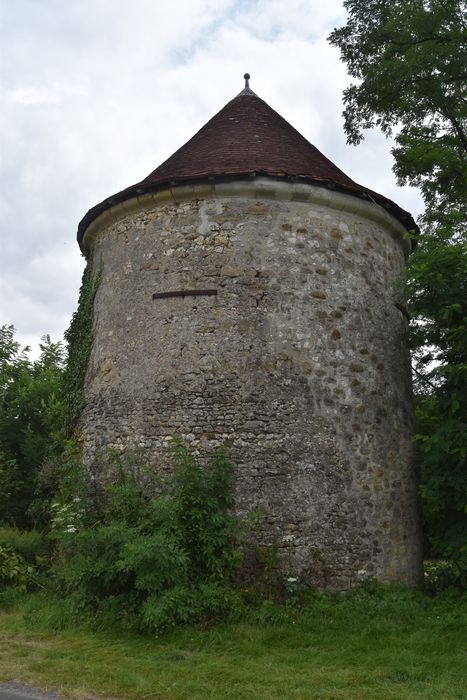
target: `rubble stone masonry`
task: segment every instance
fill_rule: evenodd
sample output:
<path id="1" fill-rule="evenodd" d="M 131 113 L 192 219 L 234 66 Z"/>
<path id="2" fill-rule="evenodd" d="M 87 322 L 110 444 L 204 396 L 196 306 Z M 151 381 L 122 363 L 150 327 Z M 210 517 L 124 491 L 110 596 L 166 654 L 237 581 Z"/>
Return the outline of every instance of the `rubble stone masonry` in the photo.
<path id="1" fill-rule="evenodd" d="M 86 378 L 85 393 L 87 403 L 80 421 L 88 461 L 92 468 L 95 453 L 106 447 L 143 447 L 152 463 L 168 468 L 167 441 L 176 433 L 203 457 L 224 439 L 229 441 L 236 470 L 237 508 L 242 515 L 256 509 L 265 512 L 257 536 L 258 544 L 278 546 L 283 569 L 320 586 L 345 589 L 367 576 L 416 584 L 422 570 L 416 483 L 412 460 L 413 422 L 409 357 L 405 344 L 406 318 L 394 304 L 394 286 L 402 271 L 408 244 L 403 226 L 375 203 L 315 186 L 259 178 L 234 182 L 178 187 L 133 199 L 105 212 L 89 226 L 84 243 L 91 251 L 95 271 L 100 268 L 102 277 L 95 303 L 95 337 Z M 162 293 L 190 291 L 189 295 L 168 296 Z M 109 476 L 93 473 L 98 480 Z"/>

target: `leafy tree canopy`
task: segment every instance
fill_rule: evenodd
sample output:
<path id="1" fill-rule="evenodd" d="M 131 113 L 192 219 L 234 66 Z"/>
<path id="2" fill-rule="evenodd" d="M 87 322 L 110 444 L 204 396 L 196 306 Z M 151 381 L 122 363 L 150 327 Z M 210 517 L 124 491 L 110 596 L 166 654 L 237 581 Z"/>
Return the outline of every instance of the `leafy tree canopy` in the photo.
<path id="1" fill-rule="evenodd" d="M 377 126 L 387 135 L 394 135 L 395 172 L 400 184 L 419 185 L 425 199 L 429 216 L 437 220 L 451 214 L 450 223 L 458 229 L 465 227 L 467 163 L 467 34 L 466 30 L 467 16 L 465 0 L 346 0 L 344 4 L 349 14 L 347 24 L 330 35 L 330 42 L 338 48 L 351 76 L 358 80 L 344 91 L 345 112 L 345 129 L 350 143 L 358 144 L 363 139 L 362 130 Z"/>
<path id="2" fill-rule="evenodd" d="M 30 527 L 35 519 L 30 508 L 36 496 L 39 469 L 46 458 L 62 448 L 63 438 L 63 406 L 61 380 L 63 370 L 64 352 L 60 343 L 52 343 L 48 335 L 44 337 L 40 345 L 41 355 L 33 362 L 29 357 L 29 347 L 22 348 L 15 339 L 13 326 L 0 326 L 0 522 Z"/>

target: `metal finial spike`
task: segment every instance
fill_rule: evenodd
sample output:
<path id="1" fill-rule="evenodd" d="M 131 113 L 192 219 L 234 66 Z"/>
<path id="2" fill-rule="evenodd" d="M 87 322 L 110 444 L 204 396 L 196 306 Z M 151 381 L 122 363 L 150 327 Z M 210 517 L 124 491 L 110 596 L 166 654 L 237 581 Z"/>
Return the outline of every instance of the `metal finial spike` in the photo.
<path id="1" fill-rule="evenodd" d="M 250 96 L 257 97 L 257 95 L 250 89 L 249 84 L 250 74 L 245 72 L 244 76 L 245 82 L 245 86 L 243 90 L 239 93 L 239 96 Z"/>

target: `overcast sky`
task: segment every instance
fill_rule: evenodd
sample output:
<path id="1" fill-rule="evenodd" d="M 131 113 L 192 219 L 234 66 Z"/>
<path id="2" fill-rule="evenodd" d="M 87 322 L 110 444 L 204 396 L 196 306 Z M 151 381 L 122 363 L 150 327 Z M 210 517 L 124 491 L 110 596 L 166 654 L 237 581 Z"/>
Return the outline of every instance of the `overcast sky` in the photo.
<path id="1" fill-rule="evenodd" d="M 43 334 L 59 341 L 76 307 L 83 262 L 76 240 L 77 225 L 88 209 L 106 197 L 142 179 L 166 159 L 244 87 L 243 73 L 251 72 L 250 87 L 353 179 L 392 199 L 416 216 L 422 211 L 418 190 L 397 187 L 392 172 L 391 144 L 377 132 L 370 132 L 360 147 L 347 146 L 343 128 L 341 94 L 349 80 L 338 52 L 326 42 L 330 30 L 345 23 L 345 12 L 339 0 L 60 0 L 0 0 L 0 224 L 0 323 L 15 324 L 19 341 L 36 346 Z"/>

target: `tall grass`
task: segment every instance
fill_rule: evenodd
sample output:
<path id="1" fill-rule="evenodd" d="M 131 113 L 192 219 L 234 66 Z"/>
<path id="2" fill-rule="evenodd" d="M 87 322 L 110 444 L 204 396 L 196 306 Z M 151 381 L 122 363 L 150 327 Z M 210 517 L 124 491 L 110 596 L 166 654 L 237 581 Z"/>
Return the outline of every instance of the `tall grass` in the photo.
<path id="1" fill-rule="evenodd" d="M 135 635 L 122 629 L 96 628 L 91 617 L 73 609 L 73 601 L 57 599 L 45 594 L 24 595 L 0 615 L 0 679 L 17 679 L 38 685 L 51 687 L 74 698 L 96 697 L 126 700 L 203 700 L 210 698 L 229 700 L 407 700 L 464 700 L 467 696 L 467 599 L 460 594 L 447 593 L 433 597 L 397 586 L 386 588 L 369 583 L 348 596 L 311 594 L 301 606 L 278 606 L 267 602 L 245 614 L 242 620 L 209 626 L 192 626 L 161 636 Z"/>

